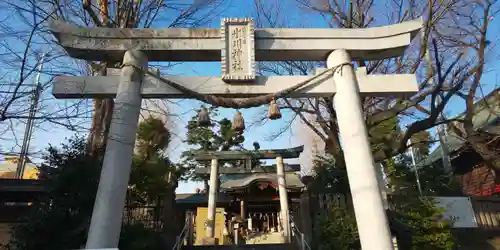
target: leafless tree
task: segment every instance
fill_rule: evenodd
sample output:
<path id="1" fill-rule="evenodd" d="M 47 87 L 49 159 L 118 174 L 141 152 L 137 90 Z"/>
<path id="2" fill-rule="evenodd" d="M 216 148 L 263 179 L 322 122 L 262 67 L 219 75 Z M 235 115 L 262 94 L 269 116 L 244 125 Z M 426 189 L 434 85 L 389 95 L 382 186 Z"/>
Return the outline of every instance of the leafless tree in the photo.
<path id="1" fill-rule="evenodd" d="M 42 54 L 46 54 L 41 83 L 42 94 L 37 114 L 34 118 L 38 121 L 39 128 L 54 129 L 53 125 L 56 124 L 74 131 L 90 132 L 88 141 L 90 153 L 103 145 L 106 140 L 111 119 L 111 113 L 114 104 L 113 99 L 95 99 L 91 101 L 57 101 L 52 98 L 49 89 L 53 77 L 59 75 L 86 75 L 105 74 L 107 67 L 117 66 L 102 62 L 90 62 L 74 60 L 66 56 L 63 49 L 59 47 L 48 28 L 48 19 L 53 18 L 82 26 L 97 27 L 125 27 L 129 28 L 144 27 L 193 27 L 205 24 L 224 7 L 224 0 L 193 0 L 189 1 L 179 0 L 170 1 L 158 0 L 40 0 L 14 1 L 0 0 L 0 16 L 5 16 L 0 21 L 0 49 L 0 127 L 1 139 L 10 139 L 18 136 L 16 127 L 27 119 L 36 75 Z M 147 105 L 160 113 L 167 105 L 158 101 Z M 159 68 L 168 67 L 168 63 L 160 65 L 152 65 Z M 14 132 L 8 135 L 9 130 Z"/>
<path id="2" fill-rule="evenodd" d="M 62 125 L 66 127 L 76 129 L 82 122 L 75 118 L 83 118 L 86 114 L 84 105 L 80 102 L 53 102 L 51 97 L 46 91 L 53 76 L 60 73 L 74 74 L 74 67 L 68 66 L 68 62 L 61 63 L 61 67 L 53 68 L 53 64 L 63 61 L 59 53 L 55 53 L 49 56 L 45 56 L 43 72 L 40 72 L 43 54 L 50 53 L 49 41 L 44 40 L 43 35 L 46 31 L 45 24 L 49 16 L 48 14 L 40 14 L 36 6 L 27 2 L 23 2 L 23 10 L 15 11 L 9 2 L 0 2 L 0 11 L 5 18 L 0 23 L 0 35 L 3 39 L 0 43 L 1 52 L 0 63 L 0 71 L 2 76 L 0 80 L 0 126 L 2 143 L 4 147 L 1 153 L 12 153 L 20 145 L 19 141 L 23 139 L 21 134 L 28 117 L 35 121 L 34 125 L 40 129 L 45 129 L 49 128 L 43 125 L 48 123 Z M 40 95 L 36 114 L 30 114 L 30 109 L 33 102 L 33 94 L 39 91 Z M 38 82 L 36 76 L 40 73 L 44 73 Z"/>
<path id="3" fill-rule="evenodd" d="M 449 124 L 463 123 L 464 130 L 470 129 L 468 134 L 472 135 L 471 121 L 474 110 L 472 103 L 482 96 L 477 90 L 481 87 L 484 69 L 491 60 L 495 60 L 494 44 L 499 38 L 497 33 L 488 31 L 491 22 L 499 10 L 499 3 L 492 0 L 403 1 L 395 0 L 381 2 L 370 0 L 296 0 L 296 11 L 308 16 L 299 20 L 295 25 L 307 26 L 306 20 L 323 20 L 324 25 L 333 28 L 362 28 L 393 24 L 422 17 L 424 21 L 424 28 L 419 36 L 402 57 L 379 61 L 357 61 L 357 66 L 366 66 L 368 74 L 400 74 L 409 73 L 418 75 L 420 91 L 409 99 L 393 97 L 362 97 L 368 129 L 395 117 L 408 121 L 409 125 L 403 135 L 395 141 L 393 155 L 406 150 L 408 139 L 418 133 L 432 128 L 442 123 Z M 285 99 L 280 103 L 283 108 L 289 109 L 315 132 L 325 143 L 327 152 L 338 156 L 342 155 L 333 98 L 310 98 L 308 99 Z M 263 74 L 310 74 L 317 66 L 325 66 L 320 62 L 280 62 L 260 64 L 260 69 Z M 277 27 L 290 25 L 289 18 L 269 1 L 254 0 L 258 11 L 257 22 L 263 26 Z M 467 114 L 465 119 L 451 119 L 443 120 L 439 118 L 451 100 L 460 97 L 465 98 L 467 105 Z M 379 160 L 391 155 L 384 154 L 375 157 Z M 286 9 L 286 15 L 290 16 L 291 9 Z M 474 138 L 469 136 L 468 142 L 473 142 Z M 371 138 L 381 135 L 370 134 Z M 442 102 L 436 102 L 437 97 Z M 480 154 L 486 159 L 486 154 Z"/>
<path id="4" fill-rule="evenodd" d="M 42 92 L 39 110 L 35 118 L 41 121 L 60 125 L 72 130 L 89 132 L 88 141 L 88 152 L 93 153 L 103 147 L 108 135 L 114 103 L 113 98 L 95 99 L 89 102 L 83 101 L 55 101 L 48 90 L 54 76 L 61 75 L 106 75 L 106 68 L 120 66 L 104 62 L 95 62 L 74 60 L 68 57 L 52 35 L 48 26 L 49 19 L 53 18 L 81 26 L 118 28 L 183 27 L 195 27 L 205 24 L 223 8 L 225 2 L 220 0 L 141 0 L 32 0 L 20 1 L 0 0 L 0 16 L 8 17 L 0 21 L 0 32 L 3 42 L 0 42 L 2 56 L 0 60 L 0 127 L 3 131 L 14 130 L 14 120 L 24 120 L 28 117 L 31 91 L 42 54 L 47 54 L 42 72 L 45 76 L 41 85 Z M 172 227 L 165 226 L 164 235 L 167 242 L 176 238 Z M 157 112 L 167 108 L 165 104 L 149 102 L 149 106 Z M 165 208 L 171 208 L 174 193 L 170 193 L 170 197 L 165 197 Z M 169 64 L 151 65 L 158 68 L 169 67 Z M 170 216 L 163 218 L 167 224 L 174 219 Z M 78 230 L 84 230 L 89 225 L 84 223 Z M 17 136 L 15 132 L 11 136 Z"/>

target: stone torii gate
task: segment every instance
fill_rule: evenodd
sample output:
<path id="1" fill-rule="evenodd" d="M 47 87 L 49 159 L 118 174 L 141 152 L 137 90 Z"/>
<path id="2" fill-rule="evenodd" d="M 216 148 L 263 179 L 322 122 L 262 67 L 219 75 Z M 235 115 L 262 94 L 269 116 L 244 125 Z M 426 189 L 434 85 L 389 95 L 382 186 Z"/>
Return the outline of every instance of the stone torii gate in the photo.
<path id="1" fill-rule="evenodd" d="M 247 18 L 231 19 L 222 19 L 221 29 L 205 28 L 135 29 L 89 28 L 75 26 L 57 21 L 51 21 L 51 31 L 71 57 L 93 61 L 123 62 L 121 70 L 109 70 L 108 76 L 67 77 L 63 76 L 56 78 L 53 89 L 54 96 L 58 98 L 82 98 L 115 97 L 115 104 L 99 186 L 91 222 L 86 248 L 117 248 L 120 231 L 140 108 L 142 98 L 195 98 L 207 101 L 223 97 L 244 98 L 266 95 L 271 96 L 285 89 L 296 86 L 287 96 L 295 98 L 329 96 L 333 95 L 344 152 L 349 181 L 362 249 L 366 250 L 393 249 L 386 215 L 378 185 L 359 95 L 408 95 L 419 91 L 415 75 L 367 75 L 364 68 L 355 69 L 351 63 L 354 60 L 377 60 L 400 56 L 421 28 L 422 20 L 411 21 L 389 26 L 363 29 L 254 29 L 252 20 Z M 167 76 L 163 78 L 147 70 L 148 61 L 221 61 L 222 76 L 200 77 Z M 286 61 L 326 61 L 328 70 L 320 70 L 313 76 L 255 76 L 255 61 Z M 204 99 L 199 96 L 211 96 L 213 99 Z M 194 96 L 195 92 L 203 95 Z M 255 103 L 246 107 L 259 105 Z"/>

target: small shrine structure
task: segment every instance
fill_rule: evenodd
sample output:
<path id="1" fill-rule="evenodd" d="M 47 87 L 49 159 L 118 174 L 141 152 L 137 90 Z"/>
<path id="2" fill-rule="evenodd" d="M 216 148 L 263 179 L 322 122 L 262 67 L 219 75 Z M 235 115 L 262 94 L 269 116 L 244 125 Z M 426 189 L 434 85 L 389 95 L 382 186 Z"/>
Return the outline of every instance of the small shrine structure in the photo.
<path id="1" fill-rule="evenodd" d="M 182 199 L 177 199 L 178 207 L 185 211 L 195 211 L 195 219 L 190 232 L 196 232 L 196 239 L 190 236 L 194 244 L 225 244 L 225 235 L 233 239 L 244 236 L 250 244 L 252 236 L 278 232 L 281 238 L 275 238 L 276 242 L 266 242 L 270 243 L 282 243 L 289 242 L 290 233 L 289 204 L 293 201 L 297 202 L 302 190 L 305 186 L 300 179 L 300 164 L 285 164 L 282 160 L 298 158 L 303 150 L 303 146 L 286 149 L 212 152 L 195 152 L 186 154 L 192 158 L 202 163 L 207 161 L 211 163 L 209 168 L 200 167 L 195 169 L 195 174 L 204 179 L 210 179 L 208 194 L 199 193 L 186 196 Z M 275 159 L 277 164 L 263 166 L 259 160 Z M 223 161 L 228 161 L 232 163 L 229 167 L 218 166 Z M 218 218 L 219 213 L 225 215 Z"/>

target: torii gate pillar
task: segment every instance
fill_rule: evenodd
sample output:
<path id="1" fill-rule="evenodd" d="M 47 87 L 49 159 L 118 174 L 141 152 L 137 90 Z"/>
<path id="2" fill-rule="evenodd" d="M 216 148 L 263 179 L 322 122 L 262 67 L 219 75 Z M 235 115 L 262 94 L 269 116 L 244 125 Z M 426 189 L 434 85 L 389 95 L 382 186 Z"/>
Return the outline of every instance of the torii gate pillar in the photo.
<path id="1" fill-rule="evenodd" d="M 127 189 L 130 176 L 133 152 L 135 143 L 141 104 L 141 91 L 144 72 L 135 68 L 147 69 L 148 64 L 146 55 L 140 51 L 127 51 L 124 56 L 123 61 L 123 66 L 121 70 L 120 82 L 117 92 L 113 112 L 99 184 L 93 211 L 90 227 L 86 244 L 86 249 L 91 249 L 114 248 L 118 246 Z"/>
<path id="2" fill-rule="evenodd" d="M 330 53 L 327 59 L 327 65 L 329 69 L 341 64 L 345 64 L 334 72 L 333 80 L 336 85 L 337 92 L 334 98 L 334 103 L 338 120 L 338 124 L 341 137 L 349 182 L 361 246 L 362 250 L 375 249 L 393 249 L 392 239 L 380 191 L 378 185 L 371 148 L 369 143 L 367 131 L 363 116 L 357 79 L 353 67 L 349 64 L 353 61 L 347 51 L 340 49 Z"/>

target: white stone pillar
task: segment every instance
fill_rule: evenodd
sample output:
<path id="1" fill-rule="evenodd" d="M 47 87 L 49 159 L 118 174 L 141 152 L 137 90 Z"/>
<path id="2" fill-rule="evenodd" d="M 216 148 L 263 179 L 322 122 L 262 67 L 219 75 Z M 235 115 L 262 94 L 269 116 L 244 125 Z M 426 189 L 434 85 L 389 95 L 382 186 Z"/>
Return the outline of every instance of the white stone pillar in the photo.
<path id="1" fill-rule="evenodd" d="M 277 217 L 276 215 L 277 219 L 278 226 L 277 228 L 278 230 L 276 231 L 281 232 L 282 232 L 283 228 L 282 221 L 281 213 L 277 213 Z"/>
<path id="2" fill-rule="evenodd" d="M 244 198 L 243 197 L 240 201 L 240 215 L 242 219 L 245 219 L 246 217 L 246 199 Z"/>
<path id="3" fill-rule="evenodd" d="M 206 236 L 210 238 L 214 238 L 215 234 L 215 228 L 216 208 L 216 204 L 218 189 L 218 161 L 216 158 L 211 160 L 210 184 L 209 189 L 208 205 L 208 209 L 207 222 L 208 220 L 206 231 L 207 235 Z"/>
<path id="4" fill-rule="evenodd" d="M 282 223 L 284 234 L 286 241 L 289 241 L 290 232 L 289 213 L 289 207 L 286 186 L 286 184 L 284 168 L 283 158 L 281 157 L 277 157 L 276 160 L 277 173 L 278 183 L 279 196 L 280 200 L 281 212 Z"/>
<path id="5" fill-rule="evenodd" d="M 253 223 L 252 218 L 250 215 L 247 220 L 248 222 L 248 227 L 249 231 L 253 231 Z"/>
<path id="6" fill-rule="evenodd" d="M 334 104 L 338 120 L 339 128 L 353 202 L 362 250 L 388 250 L 393 249 L 392 239 L 389 228 L 387 219 L 378 185 L 371 148 L 368 139 L 368 135 L 364 121 L 359 93 L 359 89 L 355 72 L 352 65 L 345 65 L 335 71 L 333 77 L 336 88 L 336 93 L 334 97 Z M 346 50 L 336 50 L 329 54 L 327 61 L 328 69 L 346 63 L 351 63 L 352 61 Z"/>
<path id="7" fill-rule="evenodd" d="M 130 174 L 135 141 L 141 104 L 141 85 L 144 73 L 130 65 L 142 68 L 147 69 L 147 57 L 142 51 L 127 51 L 124 56 L 123 61 L 124 65 L 121 70 L 121 74 L 120 83 L 118 87 L 106 148 L 98 189 L 94 206 L 90 227 L 86 244 L 86 249 L 117 248 L 122 224 L 122 217 L 125 204 L 125 200 Z"/>

